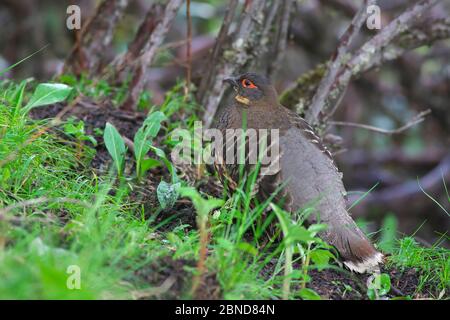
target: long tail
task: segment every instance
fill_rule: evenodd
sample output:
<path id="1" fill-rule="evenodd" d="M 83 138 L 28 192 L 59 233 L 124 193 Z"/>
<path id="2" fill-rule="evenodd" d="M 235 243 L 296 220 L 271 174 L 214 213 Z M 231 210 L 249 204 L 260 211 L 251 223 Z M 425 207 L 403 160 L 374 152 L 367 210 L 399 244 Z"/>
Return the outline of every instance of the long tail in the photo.
<path id="1" fill-rule="evenodd" d="M 379 270 L 379 266 L 383 261 L 383 254 L 376 250 L 370 241 L 363 233 L 348 214 L 347 212 L 339 214 L 341 219 L 334 219 L 330 222 L 328 222 L 328 229 L 320 235 L 327 242 L 336 247 L 346 267 L 352 271 L 360 273 L 371 272 Z"/>

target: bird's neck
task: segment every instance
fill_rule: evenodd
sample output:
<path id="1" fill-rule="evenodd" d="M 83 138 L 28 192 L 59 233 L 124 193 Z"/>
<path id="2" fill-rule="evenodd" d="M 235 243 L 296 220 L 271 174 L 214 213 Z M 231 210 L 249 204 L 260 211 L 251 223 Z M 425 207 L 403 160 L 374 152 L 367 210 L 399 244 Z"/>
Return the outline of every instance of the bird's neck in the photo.
<path id="1" fill-rule="evenodd" d="M 278 109 L 282 109 L 278 104 L 272 105 L 264 105 L 264 104 L 244 106 L 237 104 L 233 107 L 234 110 L 232 111 L 233 115 L 232 128 L 242 128 L 245 122 L 247 128 L 258 129 L 281 129 L 280 127 L 287 123 L 286 119 L 282 119 L 285 113 Z"/>

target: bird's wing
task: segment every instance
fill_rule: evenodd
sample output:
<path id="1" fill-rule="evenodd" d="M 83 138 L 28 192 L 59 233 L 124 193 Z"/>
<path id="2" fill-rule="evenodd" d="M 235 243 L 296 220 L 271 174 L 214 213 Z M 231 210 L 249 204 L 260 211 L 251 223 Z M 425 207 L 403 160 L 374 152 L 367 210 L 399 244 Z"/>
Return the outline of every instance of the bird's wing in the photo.
<path id="1" fill-rule="evenodd" d="M 300 126 L 294 125 L 280 136 L 280 151 L 281 155 L 280 170 L 275 177 L 265 177 L 261 182 L 260 189 L 269 194 L 282 183 L 287 183 L 281 195 L 287 197 L 285 209 L 293 213 L 306 208 L 314 208 L 313 212 L 308 219 L 308 223 L 325 222 L 329 227 L 319 235 L 330 244 L 336 247 L 349 268 L 361 272 L 378 265 L 381 260 L 382 255 L 378 253 L 353 220 L 346 210 L 345 196 L 346 192 L 339 173 L 330 156 L 323 148 L 319 139 L 317 144 L 311 138 L 316 139 L 314 132 L 300 121 Z"/>
<path id="2" fill-rule="evenodd" d="M 330 151 L 326 147 L 323 143 L 321 138 L 315 133 L 314 129 L 310 126 L 308 122 L 302 118 L 297 114 L 291 110 L 284 108 L 287 112 L 290 120 L 293 125 L 297 128 L 302 131 L 303 136 L 316 145 L 316 147 L 330 159 L 337 170 L 334 160 Z"/>

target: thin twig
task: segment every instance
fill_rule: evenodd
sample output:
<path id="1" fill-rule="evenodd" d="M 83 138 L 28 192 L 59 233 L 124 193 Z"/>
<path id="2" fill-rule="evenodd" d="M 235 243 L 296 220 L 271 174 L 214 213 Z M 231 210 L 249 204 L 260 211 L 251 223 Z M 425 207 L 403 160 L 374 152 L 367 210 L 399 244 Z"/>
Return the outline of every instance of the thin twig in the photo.
<path id="1" fill-rule="evenodd" d="M 191 83 L 192 61 L 191 49 L 192 37 L 192 22 L 190 10 L 190 0 L 186 0 L 186 9 L 187 29 L 187 33 L 186 54 L 186 79 L 185 96 L 185 100 L 189 95 Z"/>
<path id="2" fill-rule="evenodd" d="M 327 123 L 331 125 L 354 127 L 364 129 L 383 134 L 393 135 L 402 133 L 411 127 L 415 125 L 420 123 L 425 120 L 425 116 L 429 115 L 431 112 L 430 108 L 426 110 L 421 112 L 415 116 L 409 121 L 404 125 L 396 129 L 388 130 L 390 129 L 385 129 L 369 125 L 357 123 L 338 121 L 328 121 Z"/>

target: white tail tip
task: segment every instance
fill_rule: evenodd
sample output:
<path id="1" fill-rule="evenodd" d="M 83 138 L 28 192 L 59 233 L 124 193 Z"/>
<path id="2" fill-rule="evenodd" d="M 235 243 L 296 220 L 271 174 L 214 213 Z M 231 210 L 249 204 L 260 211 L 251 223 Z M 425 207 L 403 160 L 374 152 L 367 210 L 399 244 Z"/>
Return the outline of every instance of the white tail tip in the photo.
<path id="1" fill-rule="evenodd" d="M 383 256 L 384 255 L 379 252 L 377 252 L 377 253 L 361 262 L 357 262 L 357 263 L 349 261 L 345 261 L 344 263 L 347 268 L 351 271 L 359 273 L 373 272 L 379 270 L 379 264 L 381 264 L 383 260 Z"/>

